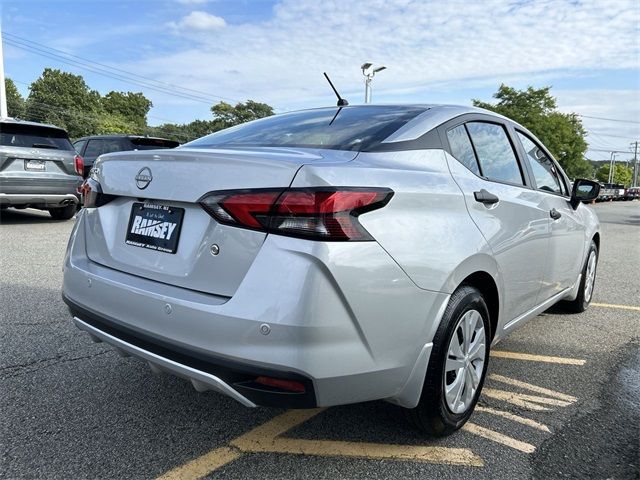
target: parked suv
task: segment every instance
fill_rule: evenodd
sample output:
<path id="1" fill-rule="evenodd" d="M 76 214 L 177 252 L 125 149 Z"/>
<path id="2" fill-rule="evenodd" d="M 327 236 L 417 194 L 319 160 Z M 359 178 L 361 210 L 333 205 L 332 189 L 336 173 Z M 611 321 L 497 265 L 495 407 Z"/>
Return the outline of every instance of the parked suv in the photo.
<path id="1" fill-rule="evenodd" d="M 147 360 L 154 371 L 169 371 L 189 379 L 197 390 L 215 389 L 246 405 L 309 408 L 384 399 L 403 407 L 414 425 L 433 435 L 447 435 L 466 423 L 480 395 L 492 345 L 560 300 L 575 313 L 586 309 L 592 298 L 600 240 L 598 219 L 587 203 L 598 196 L 599 184 L 578 178 L 570 191 L 566 175 L 541 142 L 521 125 L 484 110 L 466 107 L 422 105 L 398 106 L 365 105 L 318 109 L 277 115 L 221 131 L 169 151 L 116 153 L 99 158 L 86 184 L 85 205 L 72 232 L 64 265 L 63 295 L 77 327 L 124 352 Z"/>
<path id="2" fill-rule="evenodd" d="M 24 208 L 28 207 L 47 210 L 54 219 L 68 219 L 74 217 L 79 199 L 78 189 L 82 183 L 83 161 L 74 149 L 65 130 L 56 126 L 10 119 L 0 119 L 0 209 L 9 207 Z"/>
<path id="3" fill-rule="evenodd" d="M 84 177 L 86 178 L 97 157 L 103 154 L 114 152 L 139 150 L 162 149 L 175 148 L 180 144 L 175 141 L 161 138 L 133 135 L 100 135 L 80 138 L 73 143 L 74 148 L 84 158 Z"/>

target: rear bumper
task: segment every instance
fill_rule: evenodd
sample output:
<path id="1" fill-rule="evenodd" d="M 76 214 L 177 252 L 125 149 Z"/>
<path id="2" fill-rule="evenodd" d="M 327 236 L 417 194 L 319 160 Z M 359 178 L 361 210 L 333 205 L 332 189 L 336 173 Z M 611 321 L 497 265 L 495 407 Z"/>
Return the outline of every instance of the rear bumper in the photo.
<path id="1" fill-rule="evenodd" d="M 417 403 L 428 361 L 429 346 L 450 295 L 418 289 L 376 242 L 330 244 L 273 236 L 268 237 L 233 297 L 223 297 L 165 284 L 115 270 L 89 260 L 86 253 L 84 212 L 80 212 L 72 232 L 64 265 L 63 294 L 79 327 L 89 331 L 88 325 L 108 336 L 102 339 L 125 351 L 119 341 L 137 347 L 132 353 L 154 363 L 166 360 L 180 365 L 167 369 L 235 397 L 240 396 L 253 404 L 305 408 L 387 399 L 408 407 Z M 306 396 L 266 392 L 250 383 L 258 375 L 294 380 L 304 384 Z M 190 369 L 216 377 L 205 382 Z M 267 323 L 271 330 L 265 335 L 261 327 Z M 162 357 L 149 360 L 148 353 Z"/>
<path id="2" fill-rule="evenodd" d="M 154 372 L 165 371 L 189 380 L 197 391 L 213 390 L 231 397 L 245 406 L 254 408 L 258 405 L 291 408 L 312 408 L 316 406 L 313 385 L 309 379 L 295 373 L 270 370 L 197 353 L 180 346 L 145 335 L 123 326 L 112 320 L 81 307 L 63 295 L 63 299 L 68 306 L 76 327 L 88 333 L 93 341 L 107 343 L 115 347 L 121 355 L 137 357 L 147 361 Z M 252 381 L 259 376 L 264 376 L 297 381 L 305 386 L 305 393 L 286 392 L 259 385 Z"/>
<path id="3" fill-rule="evenodd" d="M 79 203 L 79 196 L 73 193 L 59 194 L 31 193 L 27 194 L 19 193 L 0 193 L 0 206 L 37 206 L 53 208 L 66 206 Z"/>

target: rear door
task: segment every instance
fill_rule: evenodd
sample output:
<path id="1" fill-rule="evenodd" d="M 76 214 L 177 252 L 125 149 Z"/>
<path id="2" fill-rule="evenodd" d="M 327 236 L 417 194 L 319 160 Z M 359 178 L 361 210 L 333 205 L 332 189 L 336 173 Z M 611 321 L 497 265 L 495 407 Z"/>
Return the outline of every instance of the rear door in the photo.
<path id="1" fill-rule="evenodd" d="M 502 295 L 504 317 L 510 320 L 519 316 L 536 305 L 545 267 L 549 236 L 549 217 L 545 206 L 541 205 L 540 195 L 530 187 L 527 173 L 520 164 L 510 136 L 510 126 L 491 117 L 475 115 L 462 117 L 469 121 L 455 120 L 446 124 L 440 130 L 448 145 L 450 154 L 458 161 L 449 161 L 451 173 L 464 194 L 470 215 L 489 244 L 497 261 L 504 284 Z"/>
<path id="2" fill-rule="evenodd" d="M 104 146 L 105 142 L 104 139 L 99 138 L 89 139 L 85 148 L 84 161 L 85 169 L 92 166 L 95 161 L 97 157 L 104 153 Z"/>
<path id="3" fill-rule="evenodd" d="M 528 169 L 530 170 L 533 182 L 543 201 L 542 206 L 548 213 L 550 220 L 550 240 L 548 254 L 548 260 L 545 270 L 540 297 L 542 301 L 549 298 L 574 284 L 581 269 L 584 245 L 585 227 L 570 203 L 570 192 L 559 167 L 548 152 L 530 135 L 516 129 L 516 136 Z"/>

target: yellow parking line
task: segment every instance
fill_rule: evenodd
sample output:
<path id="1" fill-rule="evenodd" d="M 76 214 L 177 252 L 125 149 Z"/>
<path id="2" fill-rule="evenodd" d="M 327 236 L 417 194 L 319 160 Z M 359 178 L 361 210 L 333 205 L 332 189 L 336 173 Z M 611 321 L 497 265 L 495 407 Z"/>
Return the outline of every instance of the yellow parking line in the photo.
<path id="1" fill-rule="evenodd" d="M 577 401 L 577 398 L 560 392 L 534 385 L 518 380 L 506 377 L 496 374 L 489 375 L 489 379 L 525 389 L 572 403 Z"/>
<path id="2" fill-rule="evenodd" d="M 482 392 L 483 395 L 500 400 L 535 411 L 545 411 L 549 409 L 541 405 L 559 406 L 564 407 L 568 406 L 572 403 L 561 400 L 552 398 L 523 394 L 489 388 L 485 388 Z"/>
<path id="3" fill-rule="evenodd" d="M 640 306 L 622 305 L 617 304 L 597 303 L 591 303 L 590 305 L 595 307 L 608 308 L 619 309 L 635 311 L 640 311 Z"/>
<path id="4" fill-rule="evenodd" d="M 491 356 L 499 358 L 506 358 L 520 360 L 548 363 L 553 363 L 571 365 L 584 365 L 587 360 L 579 359 L 562 357 L 538 355 L 516 352 L 502 351 L 495 351 L 491 351 Z"/>
<path id="5" fill-rule="evenodd" d="M 535 446 L 518 440 L 470 422 L 468 422 L 462 429 L 468 432 L 495 442 L 515 449 L 525 453 L 533 453 L 535 450 Z"/>
<path id="6" fill-rule="evenodd" d="M 323 409 L 312 410 L 292 410 L 280 415 L 247 433 L 231 441 L 231 445 L 244 452 L 266 452 L 324 456 L 341 456 L 374 459 L 398 460 L 444 464 L 475 466 L 484 466 L 481 458 L 468 449 L 442 447 L 381 444 L 358 442 L 281 438 L 277 437 L 321 412 Z"/>
<path id="7" fill-rule="evenodd" d="M 481 406 L 476 406 L 475 411 L 487 413 L 505 418 L 518 423 L 549 433 L 551 433 L 550 429 L 545 425 L 528 418 L 522 417 L 518 415 L 505 411 Z"/>
<path id="8" fill-rule="evenodd" d="M 242 454 L 238 450 L 227 447 L 221 447 L 214 450 L 183 465 L 173 469 L 159 477 L 158 480 L 195 480 L 203 477 L 215 470 L 239 458 Z"/>
<path id="9" fill-rule="evenodd" d="M 268 452 L 304 455 L 345 457 L 384 460 L 407 461 L 440 464 L 471 466 L 484 466 L 483 459 L 468 449 L 428 446 L 419 446 L 384 444 L 358 442 L 297 439 L 289 438 L 259 439 L 254 443 L 243 443 L 242 448 L 236 443 L 231 442 L 246 452 Z"/>

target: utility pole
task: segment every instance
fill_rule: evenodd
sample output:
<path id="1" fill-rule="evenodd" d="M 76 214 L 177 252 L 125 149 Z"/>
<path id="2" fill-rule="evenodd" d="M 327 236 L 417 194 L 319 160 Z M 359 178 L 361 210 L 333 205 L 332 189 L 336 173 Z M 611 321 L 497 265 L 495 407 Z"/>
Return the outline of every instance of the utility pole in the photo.
<path id="1" fill-rule="evenodd" d="M 637 187 L 638 171 L 638 140 L 631 144 L 634 145 L 634 151 L 633 172 L 633 178 L 632 185 L 633 187 Z"/>
<path id="2" fill-rule="evenodd" d="M 0 118 L 8 118 L 6 89 L 4 71 L 3 52 L 2 45 L 1 28 L 0 24 Z"/>
<path id="3" fill-rule="evenodd" d="M 613 183 L 614 174 L 615 162 L 615 157 L 617 154 L 613 152 L 611 152 L 610 167 L 609 171 L 608 182 L 609 184 Z"/>

